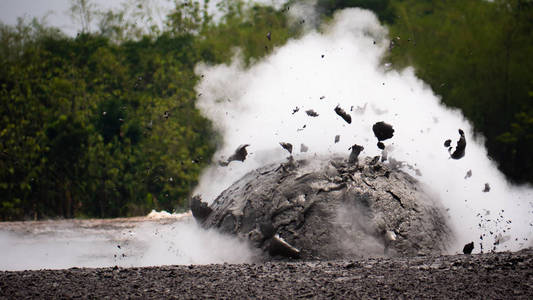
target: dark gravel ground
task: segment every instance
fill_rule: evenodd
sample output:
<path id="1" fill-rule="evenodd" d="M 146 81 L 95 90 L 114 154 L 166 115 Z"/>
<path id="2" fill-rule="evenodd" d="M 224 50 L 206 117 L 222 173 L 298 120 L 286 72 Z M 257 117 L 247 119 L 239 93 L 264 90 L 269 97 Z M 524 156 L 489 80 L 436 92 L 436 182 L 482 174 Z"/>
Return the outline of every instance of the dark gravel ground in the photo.
<path id="1" fill-rule="evenodd" d="M 295 262 L 272 262 L 256 264 L 229 264 L 132 268 L 115 268 L 51 270 L 10 272 L 0 272 L 0 299 L 38 298 L 44 299 L 81 298 L 101 299 L 154 298 L 204 299 L 208 298 L 247 299 L 260 298 L 269 299 L 328 298 L 345 299 L 349 298 L 376 299 L 428 298 L 451 299 L 533 299 L 533 248 L 512 253 L 507 252 L 471 255 L 425 256 L 409 258 L 376 258 L 352 260 Z"/>

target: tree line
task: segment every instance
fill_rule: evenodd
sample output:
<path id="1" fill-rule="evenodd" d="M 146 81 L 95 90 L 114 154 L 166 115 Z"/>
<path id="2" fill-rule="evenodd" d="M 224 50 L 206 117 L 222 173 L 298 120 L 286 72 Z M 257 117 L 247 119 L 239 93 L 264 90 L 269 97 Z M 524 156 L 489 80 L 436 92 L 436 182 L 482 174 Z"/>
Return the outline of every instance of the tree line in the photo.
<path id="1" fill-rule="evenodd" d="M 236 47 L 240 47 L 245 63 L 250 64 L 271 52 L 273 48 L 302 33 L 301 23 L 289 21 L 287 10 L 298 1 L 289 1 L 279 9 L 270 6 L 227 0 L 218 3 L 220 15 L 215 21 L 208 9 L 209 1 L 179 0 L 165 18 L 163 27 L 139 27 L 135 20 L 152 20 L 141 0 L 134 0 L 135 5 L 126 18 L 127 10 L 96 13 L 88 0 L 72 1 L 72 11 L 82 25 L 77 37 L 70 37 L 40 22 L 20 20 L 16 26 L 0 25 L 0 220 L 40 219 L 54 217 L 72 218 L 133 216 L 146 214 L 150 209 L 185 210 L 188 196 L 196 184 L 200 173 L 210 160 L 221 139 L 195 107 L 197 96 L 194 87 L 201 78 L 193 69 L 198 62 L 213 64 L 229 63 Z M 460 108 L 473 123 L 477 131 L 485 136 L 489 152 L 504 173 L 517 182 L 533 182 L 533 160 L 529 154 L 533 147 L 533 76 L 532 43 L 533 3 L 526 0 L 463 1 L 411 0 L 317 0 L 315 6 L 326 21 L 338 9 L 355 6 L 373 10 L 388 28 L 395 43 L 385 60 L 398 69 L 411 65 L 416 68 L 417 75 L 429 84 L 447 106 Z M 271 41 L 266 38 L 266 32 L 271 32 Z M 98 26 L 94 29 L 89 25 L 95 22 Z"/>
<path id="2" fill-rule="evenodd" d="M 199 61 L 215 64 L 230 62 L 234 47 L 240 47 L 247 61 L 266 55 L 276 45 L 282 44 L 299 29 L 288 26 L 286 15 L 268 6 L 255 5 L 250 6 L 238 1 L 225 1 L 220 8 L 224 13 L 219 22 L 213 22 L 205 6 L 196 1 L 177 1 L 175 9 L 168 14 L 164 31 L 141 32 L 122 18 L 120 13 L 110 12 L 101 16 L 99 30 L 89 31 L 88 1 L 79 1 L 76 12 L 83 15 L 84 25 L 76 37 L 69 37 L 34 20 L 30 22 L 21 20 L 17 26 L 0 25 L 0 220 L 40 219 L 54 217 L 110 217 L 142 215 L 153 209 L 173 211 L 185 208 L 187 197 L 196 184 L 201 170 L 208 164 L 220 140 L 210 123 L 195 107 L 197 96 L 194 88 L 200 77 L 193 69 Z M 264 35 L 272 31 L 272 40 L 268 41 Z"/>

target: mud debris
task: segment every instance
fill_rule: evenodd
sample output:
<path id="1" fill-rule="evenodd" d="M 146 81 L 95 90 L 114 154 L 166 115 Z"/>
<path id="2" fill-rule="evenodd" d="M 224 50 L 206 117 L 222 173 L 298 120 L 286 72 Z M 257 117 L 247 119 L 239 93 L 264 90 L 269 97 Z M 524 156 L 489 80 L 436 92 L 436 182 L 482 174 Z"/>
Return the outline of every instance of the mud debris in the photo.
<path id="1" fill-rule="evenodd" d="M 383 141 L 389 139 L 393 137 L 394 131 L 393 127 L 391 125 L 382 121 L 374 124 L 372 128 L 373 131 L 375 136 L 378 140 L 379 141 Z"/>
<path id="2" fill-rule="evenodd" d="M 351 150 L 350 156 L 349 157 L 348 162 L 352 164 L 358 162 L 358 157 L 360 153 L 364 150 L 364 147 L 357 144 L 353 144 L 348 150 Z"/>
<path id="3" fill-rule="evenodd" d="M 474 248 L 474 242 L 471 242 L 467 244 L 463 247 L 463 253 L 466 254 L 471 254 Z"/>
<path id="4" fill-rule="evenodd" d="M 351 124 L 352 120 L 351 116 L 347 113 L 338 105 L 337 105 L 334 110 L 336 113 L 338 115 L 345 121 L 349 124 Z"/>
<path id="5" fill-rule="evenodd" d="M 291 143 L 283 142 L 278 143 L 286 150 L 291 154 L 292 154 L 293 146 Z"/>
<path id="6" fill-rule="evenodd" d="M 219 165 L 224 167 L 228 165 L 229 165 L 230 162 L 235 161 L 239 161 L 244 162 L 248 153 L 246 149 L 246 148 L 250 146 L 250 144 L 244 144 L 239 146 L 231 156 L 225 161 L 219 161 Z"/>
<path id="7" fill-rule="evenodd" d="M 305 111 L 308 116 L 313 117 L 317 117 L 320 115 L 312 109 L 310 109 Z"/>
<path id="8" fill-rule="evenodd" d="M 202 201 L 201 197 L 199 195 L 195 195 L 190 199 L 189 204 L 192 213 L 195 219 L 200 220 L 204 220 L 211 214 L 212 210 L 207 204 L 208 203 L 202 202 Z"/>
<path id="9" fill-rule="evenodd" d="M 457 160 L 462 158 L 465 155 L 466 141 L 465 135 L 462 129 L 459 129 L 458 131 L 460 135 L 460 139 L 457 142 L 455 151 L 453 153 L 452 152 L 450 157 Z M 449 151 L 450 153 L 450 148 Z"/>

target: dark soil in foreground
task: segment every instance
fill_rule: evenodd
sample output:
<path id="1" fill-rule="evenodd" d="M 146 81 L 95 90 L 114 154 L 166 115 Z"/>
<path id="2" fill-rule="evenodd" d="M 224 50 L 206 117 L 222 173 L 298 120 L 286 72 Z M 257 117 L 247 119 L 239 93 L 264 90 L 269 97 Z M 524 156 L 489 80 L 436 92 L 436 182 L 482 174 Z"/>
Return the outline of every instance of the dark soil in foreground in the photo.
<path id="1" fill-rule="evenodd" d="M 273 262 L 258 264 L 230 264 L 133 268 L 118 268 L 51 270 L 12 272 L 0 272 L 0 299 L 35 298 L 43 299 L 78 298 L 116 299 L 137 298 L 167 298 L 198 299 L 215 298 L 238 299 L 263 298 L 268 299 L 329 298 L 345 299 L 350 298 L 391 298 L 490 299 L 533 299 L 533 249 L 514 252 L 468 255 L 436 256 L 424 256 L 409 258 L 381 258 L 353 260 L 294 262 Z"/>

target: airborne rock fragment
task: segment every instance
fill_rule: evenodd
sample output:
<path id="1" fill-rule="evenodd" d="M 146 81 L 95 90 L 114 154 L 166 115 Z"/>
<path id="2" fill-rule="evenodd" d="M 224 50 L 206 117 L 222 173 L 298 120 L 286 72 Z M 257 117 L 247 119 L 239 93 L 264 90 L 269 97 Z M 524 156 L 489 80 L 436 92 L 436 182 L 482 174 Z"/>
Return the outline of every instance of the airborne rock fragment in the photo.
<path id="1" fill-rule="evenodd" d="M 230 157 L 225 161 L 219 161 L 219 165 L 224 167 L 228 165 L 231 161 L 239 161 L 243 162 L 245 160 L 248 153 L 246 149 L 246 147 L 251 146 L 248 144 L 242 144 L 244 145 L 240 145 Z"/>
<path id="2" fill-rule="evenodd" d="M 201 198 L 199 195 L 195 195 L 190 199 L 190 203 L 189 203 L 191 211 L 195 219 L 200 220 L 198 221 L 202 222 L 209 216 L 212 211 L 212 209 L 204 202 L 202 202 Z"/>
<path id="3" fill-rule="evenodd" d="M 374 124 L 372 128 L 374 134 L 378 140 L 379 141 L 383 141 L 389 139 L 393 137 L 394 130 L 392 126 L 382 121 Z"/>
<path id="4" fill-rule="evenodd" d="M 460 139 L 457 142 L 456 148 L 454 152 L 452 153 L 451 154 L 451 158 L 454 159 L 459 159 L 465 156 L 466 141 L 464 133 L 462 129 L 459 129 L 458 131 L 460 135 Z"/>
<path id="5" fill-rule="evenodd" d="M 291 143 L 280 142 L 280 145 L 291 154 L 292 154 L 292 151 L 293 147 Z"/>
<path id="6" fill-rule="evenodd" d="M 352 120 L 350 115 L 344 111 L 341 107 L 337 105 L 334 110 L 337 114 L 338 115 L 344 119 L 350 125 Z"/>
<path id="7" fill-rule="evenodd" d="M 473 242 L 466 244 L 463 249 L 463 253 L 466 254 L 471 254 L 474 248 L 474 242 Z"/>
<path id="8" fill-rule="evenodd" d="M 358 161 L 358 157 L 360 153 L 364 150 L 364 147 L 357 144 L 353 144 L 348 150 L 352 150 L 351 151 L 348 162 L 350 163 L 354 163 Z"/>
<path id="9" fill-rule="evenodd" d="M 299 111 L 299 107 L 295 107 L 292 112 L 293 115 L 297 112 Z"/>
<path id="10" fill-rule="evenodd" d="M 320 115 L 312 109 L 309 110 L 307 110 L 306 113 L 308 116 L 313 117 L 317 117 Z"/>

